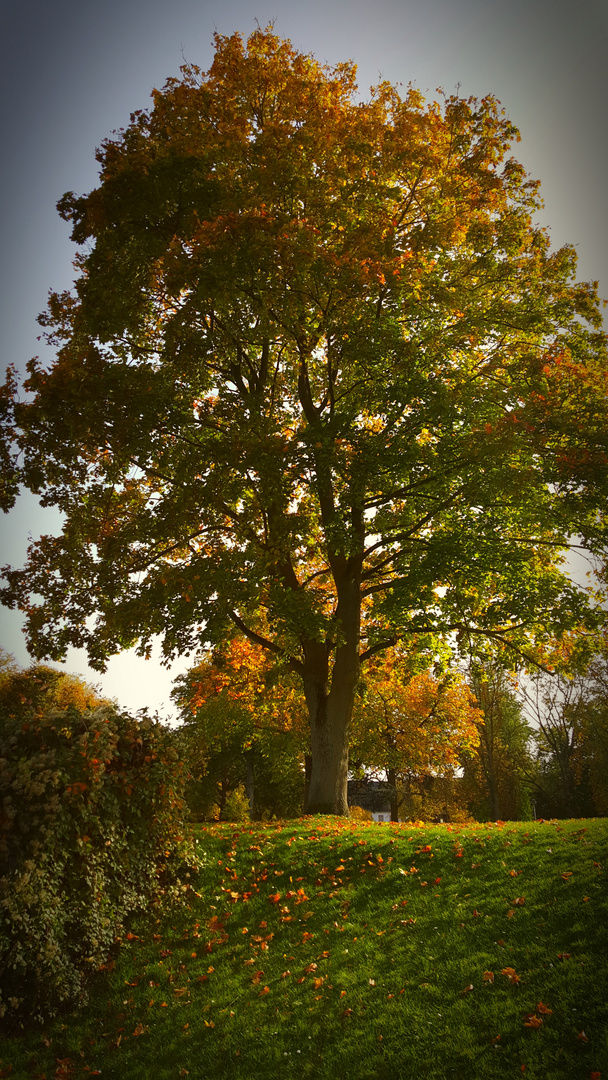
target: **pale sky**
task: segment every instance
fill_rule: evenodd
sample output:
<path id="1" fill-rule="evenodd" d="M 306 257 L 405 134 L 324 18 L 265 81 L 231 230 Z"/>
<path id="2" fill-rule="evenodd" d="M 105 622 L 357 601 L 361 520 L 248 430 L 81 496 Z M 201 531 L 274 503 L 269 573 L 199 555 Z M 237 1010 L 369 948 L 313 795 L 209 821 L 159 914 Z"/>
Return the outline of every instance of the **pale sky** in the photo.
<path id="1" fill-rule="evenodd" d="M 608 245 L 605 197 L 608 155 L 608 0 L 439 0 L 281 0 L 4 0 L 0 0 L 0 99 L 3 105 L 0 222 L 0 366 L 13 363 L 22 371 L 29 357 L 42 353 L 35 316 L 45 307 L 48 290 L 68 288 L 73 279 L 68 225 L 59 219 L 54 204 L 67 189 L 82 194 L 96 185 L 95 148 L 111 131 L 127 124 L 131 110 L 147 107 L 151 90 L 162 85 L 185 60 L 207 68 L 212 61 L 212 32 L 247 34 L 272 20 L 278 35 L 291 38 L 295 47 L 331 64 L 352 58 L 358 65 L 360 92 L 381 78 L 405 84 L 411 81 L 431 98 L 439 86 L 465 96 L 495 94 L 523 135 L 514 152 L 540 185 L 546 205 L 541 221 L 550 228 L 553 244 L 574 243 L 579 255 L 579 278 L 600 282 L 600 295 L 608 297 Z M 83 652 L 71 650 L 65 668 L 101 685 L 102 691 L 130 710 L 145 706 L 169 717 L 172 678 L 191 663 L 185 657 L 169 671 L 127 652 L 111 660 L 104 676 L 89 670 Z M 33 496 L 25 494 L 9 516 L 0 515 L 0 564 L 23 565 L 28 537 L 56 530 L 58 518 L 52 511 L 42 512 Z M 23 664 L 29 663 L 21 631 L 22 616 L 0 608 L 0 643 Z"/>

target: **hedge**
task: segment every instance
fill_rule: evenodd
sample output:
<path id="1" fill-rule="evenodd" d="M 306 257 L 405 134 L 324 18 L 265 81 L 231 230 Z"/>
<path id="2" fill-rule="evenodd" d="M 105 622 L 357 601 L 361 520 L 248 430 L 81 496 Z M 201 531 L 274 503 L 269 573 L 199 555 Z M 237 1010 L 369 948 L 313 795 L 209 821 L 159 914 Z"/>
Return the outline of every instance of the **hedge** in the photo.
<path id="1" fill-rule="evenodd" d="M 59 706 L 62 674 L 39 666 L 27 672 L 13 672 L 0 679 L 0 1015 L 7 1021 L 44 1020 L 66 1005 L 77 1006 L 86 1000 L 87 975 L 104 967 L 128 915 L 188 889 L 189 865 L 195 865 L 191 845 L 184 835 L 183 768 L 175 748 L 173 732 L 143 713 L 133 717 L 106 703 L 89 707 L 73 693 L 66 696 L 79 703 Z"/>

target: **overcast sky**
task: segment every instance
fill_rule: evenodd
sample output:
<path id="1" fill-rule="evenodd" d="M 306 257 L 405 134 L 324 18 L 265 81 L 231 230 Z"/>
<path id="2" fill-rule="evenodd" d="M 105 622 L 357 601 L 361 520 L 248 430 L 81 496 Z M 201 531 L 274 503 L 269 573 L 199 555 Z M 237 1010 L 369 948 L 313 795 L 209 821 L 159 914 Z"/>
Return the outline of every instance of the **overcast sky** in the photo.
<path id="1" fill-rule="evenodd" d="M 2 103 L 0 357 L 2 370 L 12 362 L 22 371 L 29 357 L 41 353 L 36 316 L 45 306 L 48 290 L 69 287 L 72 281 L 70 227 L 59 219 L 54 206 L 64 191 L 86 192 L 96 185 L 95 147 L 111 132 L 128 122 L 130 111 L 148 106 L 150 91 L 177 73 L 184 60 L 207 68 L 213 60 L 212 33 L 248 35 L 257 25 L 273 21 L 278 35 L 291 38 L 295 47 L 333 65 L 348 58 L 357 62 L 361 94 L 381 78 L 414 85 L 432 97 L 439 86 L 466 96 L 495 93 L 523 135 L 515 152 L 531 175 L 541 180 L 545 207 L 541 222 L 549 228 L 554 245 L 576 244 L 581 279 L 600 280 L 600 295 L 608 296 L 607 216 L 605 205 L 608 129 L 608 0 L 459 0 L 274 0 L 0 0 L 0 99 Z M 174 675 L 188 665 L 185 659 L 168 673 L 156 660 L 141 661 L 130 652 L 111 660 L 104 676 L 89 671 L 84 654 L 72 649 L 65 667 L 100 684 L 104 692 L 132 710 L 146 705 L 168 716 L 170 687 Z M 24 494 L 12 514 L 0 519 L 0 564 L 23 565 L 28 536 L 53 531 L 58 520 L 50 510 L 43 515 L 33 497 Z M 0 645 L 28 664 L 19 615 L 0 608 Z"/>

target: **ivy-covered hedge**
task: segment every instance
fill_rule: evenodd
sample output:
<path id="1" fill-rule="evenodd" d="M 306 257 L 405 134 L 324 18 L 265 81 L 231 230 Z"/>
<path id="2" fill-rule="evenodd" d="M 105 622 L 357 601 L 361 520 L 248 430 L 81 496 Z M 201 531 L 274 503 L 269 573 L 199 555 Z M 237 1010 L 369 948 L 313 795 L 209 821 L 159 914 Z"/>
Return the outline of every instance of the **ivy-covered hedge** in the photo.
<path id="1" fill-rule="evenodd" d="M 4 673 L 0 680 L 0 1014 L 5 1020 L 45 1019 L 64 1004 L 76 1005 L 85 999 L 87 974 L 103 967 L 128 915 L 169 894 L 188 889 L 188 861 L 193 862 L 191 847 L 184 837 L 183 768 L 174 745 L 173 732 L 142 714 L 137 719 L 86 695 L 87 688 L 49 668 L 36 667 L 26 672 Z"/>

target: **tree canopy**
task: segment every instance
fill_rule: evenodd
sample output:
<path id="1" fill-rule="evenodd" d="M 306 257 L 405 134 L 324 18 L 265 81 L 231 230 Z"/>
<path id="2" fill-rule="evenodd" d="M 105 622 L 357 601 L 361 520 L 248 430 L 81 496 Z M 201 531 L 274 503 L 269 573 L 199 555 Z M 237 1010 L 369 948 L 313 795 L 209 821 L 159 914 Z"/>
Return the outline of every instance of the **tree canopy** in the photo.
<path id="1" fill-rule="evenodd" d="M 42 323 L 58 354 L 50 370 L 32 360 L 26 385 L 30 398 L 14 407 L 22 482 L 66 515 L 62 533 L 33 543 L 25 570 L 6 570 L 5 602 L 26 610 L 31 652 L 59 659 L 70 644 L 87 647 L 91 665 L 101 668 L 109 655 L 136 642 L 145 654 L 154 635 L 162 635 L 166 657 L 224 639 L 230 624 L 301 675 L 310 716 L 313 763 L 308 809 L 345 813 L 349 723 L 361 664 L 389 645 L 452 633 L 467 643 L 485 640 L 532 658 L 536 641 L 594 623 L 588 597 L 565 574 L 561 558 L 573 534 L 592 552 L 602 549 L 607 486 L 606 352 L 595 285 L 576 282 L 574 248 L 552 251 L 547 233 L 533 223 L 539 189 L 509 152 L 519 135 L 494 98 L 427 100 L 383 82 L 360 100 L 352 62 L 326 68 L 265 28 L 248 38 L 219 36 L 209 72 L 189 64 L 98 151 L 100 185 L 87 195 L 66 194 L 58 206 L 80 248 L 73 291 L 52 295 Z M 8 502 L 16 482 L 15 465 L 6 459 Z"/>

